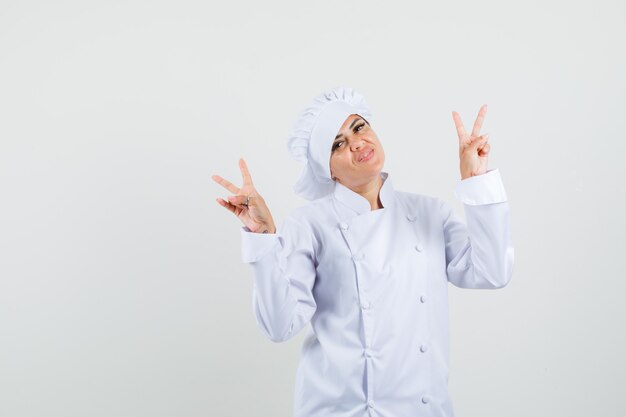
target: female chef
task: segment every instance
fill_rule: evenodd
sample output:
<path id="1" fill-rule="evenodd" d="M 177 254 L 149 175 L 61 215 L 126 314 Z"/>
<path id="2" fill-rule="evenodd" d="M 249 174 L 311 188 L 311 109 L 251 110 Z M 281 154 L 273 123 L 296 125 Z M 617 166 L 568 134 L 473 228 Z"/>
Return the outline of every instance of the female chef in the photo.
<path id="1" fill-rule="evenodd" d="M 487 108 L 482 106 L 470 134 L 466 131 L 457 112 L 452 113 L 458 135 L 461 177 L 454 194 L 464 203 L 467 225 L 458 219 L 448 204 L 438 198 L 394 190 L 389 173 L 383 171 L 385 156 L 382 144 L 370 124 L 371 117 L 363 97 L 350 88 L 336 88 L 317 97 L 298 119 L 287 142 L 292 156 L 304 163 L 304 171 L 294 187 L 297 194 L 311 201 L 293 211 L 278 229 L 264 200 L 255 188 L 243 158 L 238 162 L 244 182 L 241 188 L 214 174 L 213 179 L 233 194 L 226 200 L 218 198 L 217 202 L 237 216 L 244 225 L 241 229 L 243 261 L 250 265 L 254 274 L 253 307 L 257 325 L 274 343 L 289 340 L 310 322 L 303 344 L 294 393 L 294 413 L 295 417 L 412 416 L 454 416 L 453 407 L 448 391 L 448 281 L 459 288 L 492 289 L 504 287 L 511 279 L 513 256 L 507 199 L 498 169 L 487 170 L 487 159 L 490 148 L 487 136 L 479 134 Z"/>

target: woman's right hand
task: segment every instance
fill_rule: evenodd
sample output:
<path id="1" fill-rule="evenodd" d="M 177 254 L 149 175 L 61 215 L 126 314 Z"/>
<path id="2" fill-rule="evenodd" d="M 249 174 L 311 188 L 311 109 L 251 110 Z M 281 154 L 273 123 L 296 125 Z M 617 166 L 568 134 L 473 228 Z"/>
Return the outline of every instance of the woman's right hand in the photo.
<path id="1" fill-rule="evenodd" d="M 218 175 L 213 175 L 212 179 L 235 195 L 228 197 L 228 201 L 217 197 L 216 201 L 221 205 L 237 216 L 250 231 L 257 233 L 276 233 L 276 228 L 270 212 L 264 200 L 255 189 L 245 161 L 241 157 L 239 164 L 243 179 L 243 184 L 241 188 L 238 188 L 230 182 Z M 246 207 L 245 202 L 247 197 L 249 197 L 248 205 Z"/>

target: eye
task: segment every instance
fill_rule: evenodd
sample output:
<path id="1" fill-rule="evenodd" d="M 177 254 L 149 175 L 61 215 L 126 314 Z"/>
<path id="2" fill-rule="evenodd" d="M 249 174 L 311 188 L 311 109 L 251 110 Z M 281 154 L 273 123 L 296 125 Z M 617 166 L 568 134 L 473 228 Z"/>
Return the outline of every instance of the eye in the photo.
<path id="1" fill-rule="evenodd" d="M 361 123 L 356 126 L 355 125 L 354 131 L 357 132 L 361 130 L 364 126 L 365 124 L 363 123 Z"/>
<path id="2" fill-rule="evenodd" d="M 332 147 L 332 150 L 331 151 L 333 152 L 344 142 L 341 140 L 336 142 L 335 142 Z"/>

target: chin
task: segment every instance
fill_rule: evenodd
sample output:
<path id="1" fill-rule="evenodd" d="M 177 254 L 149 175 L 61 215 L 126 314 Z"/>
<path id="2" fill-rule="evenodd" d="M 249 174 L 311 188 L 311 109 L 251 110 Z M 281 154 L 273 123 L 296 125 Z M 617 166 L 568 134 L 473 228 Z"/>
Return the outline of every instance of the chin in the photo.
<path id="1" fill-rule="evenodd" d="M 382 161 L 375 161 L 369 168 L 373 171 L 381 172 L 383 170 L 384 166 L 384 160 Z"/>
<path id="2" fill-rule="evenodd" d="M 382 167 L 382 165 L 381 165 L 375 164 L 377 165 L 372 165 L 367 167 L 367 169 L 362 170 L 359 175 L 359 179 L 362 181 L 364 180 L 368 182 L 376 178 L 376 177 L 381 175 Z"/>

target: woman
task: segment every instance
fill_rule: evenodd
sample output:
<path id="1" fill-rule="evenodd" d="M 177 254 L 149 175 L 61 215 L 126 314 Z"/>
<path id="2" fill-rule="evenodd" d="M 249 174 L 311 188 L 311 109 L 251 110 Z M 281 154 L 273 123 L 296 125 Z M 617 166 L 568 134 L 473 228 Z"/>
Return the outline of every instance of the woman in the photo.
<path id="1" fill-rule="evenodd" d="M 465 205 L 467 226 L 454 215 L 449 205 L 437 198 L 396 191 L 387 172 L 382 171 L 385 157 L 381 142 L 370 125 L 370 115 L 363 97 L 349 88 L 337 88 L 316 98 L 297 121 L 288 143 L 292 155 L 306 164 L 294 190 L 311 202 L 293 211 L 278 231 L 267 205 L 254 187 L 244 160 L 239 162 L 244 184 L 239 188 L 217 175 L 212 178 L 235 195 L 216 201 L 237 216 L 244 224 L 241 231 L 243 260 L 251 265 L 254 275 L 253 305 L 256 321 L 265 334 L 276 343 L 290 339 L 310 322 L 297 372 L 293 414 L 298 417 L 325 416 L 376 416 L 393 417 L 416 416 L 454 416 L 448 392 L 448 323 L 447 282 L 462 288 L 501 288 L 510 281 L 513 259 L 506 195 L 498 170 L 487 170 L 488 137 L 479 133 L 487 108 L 481 107 L 470 135 L 465 130 L 458 113 L 452 112 L 459 139 L 461 179 L 454 192 Z"/>

